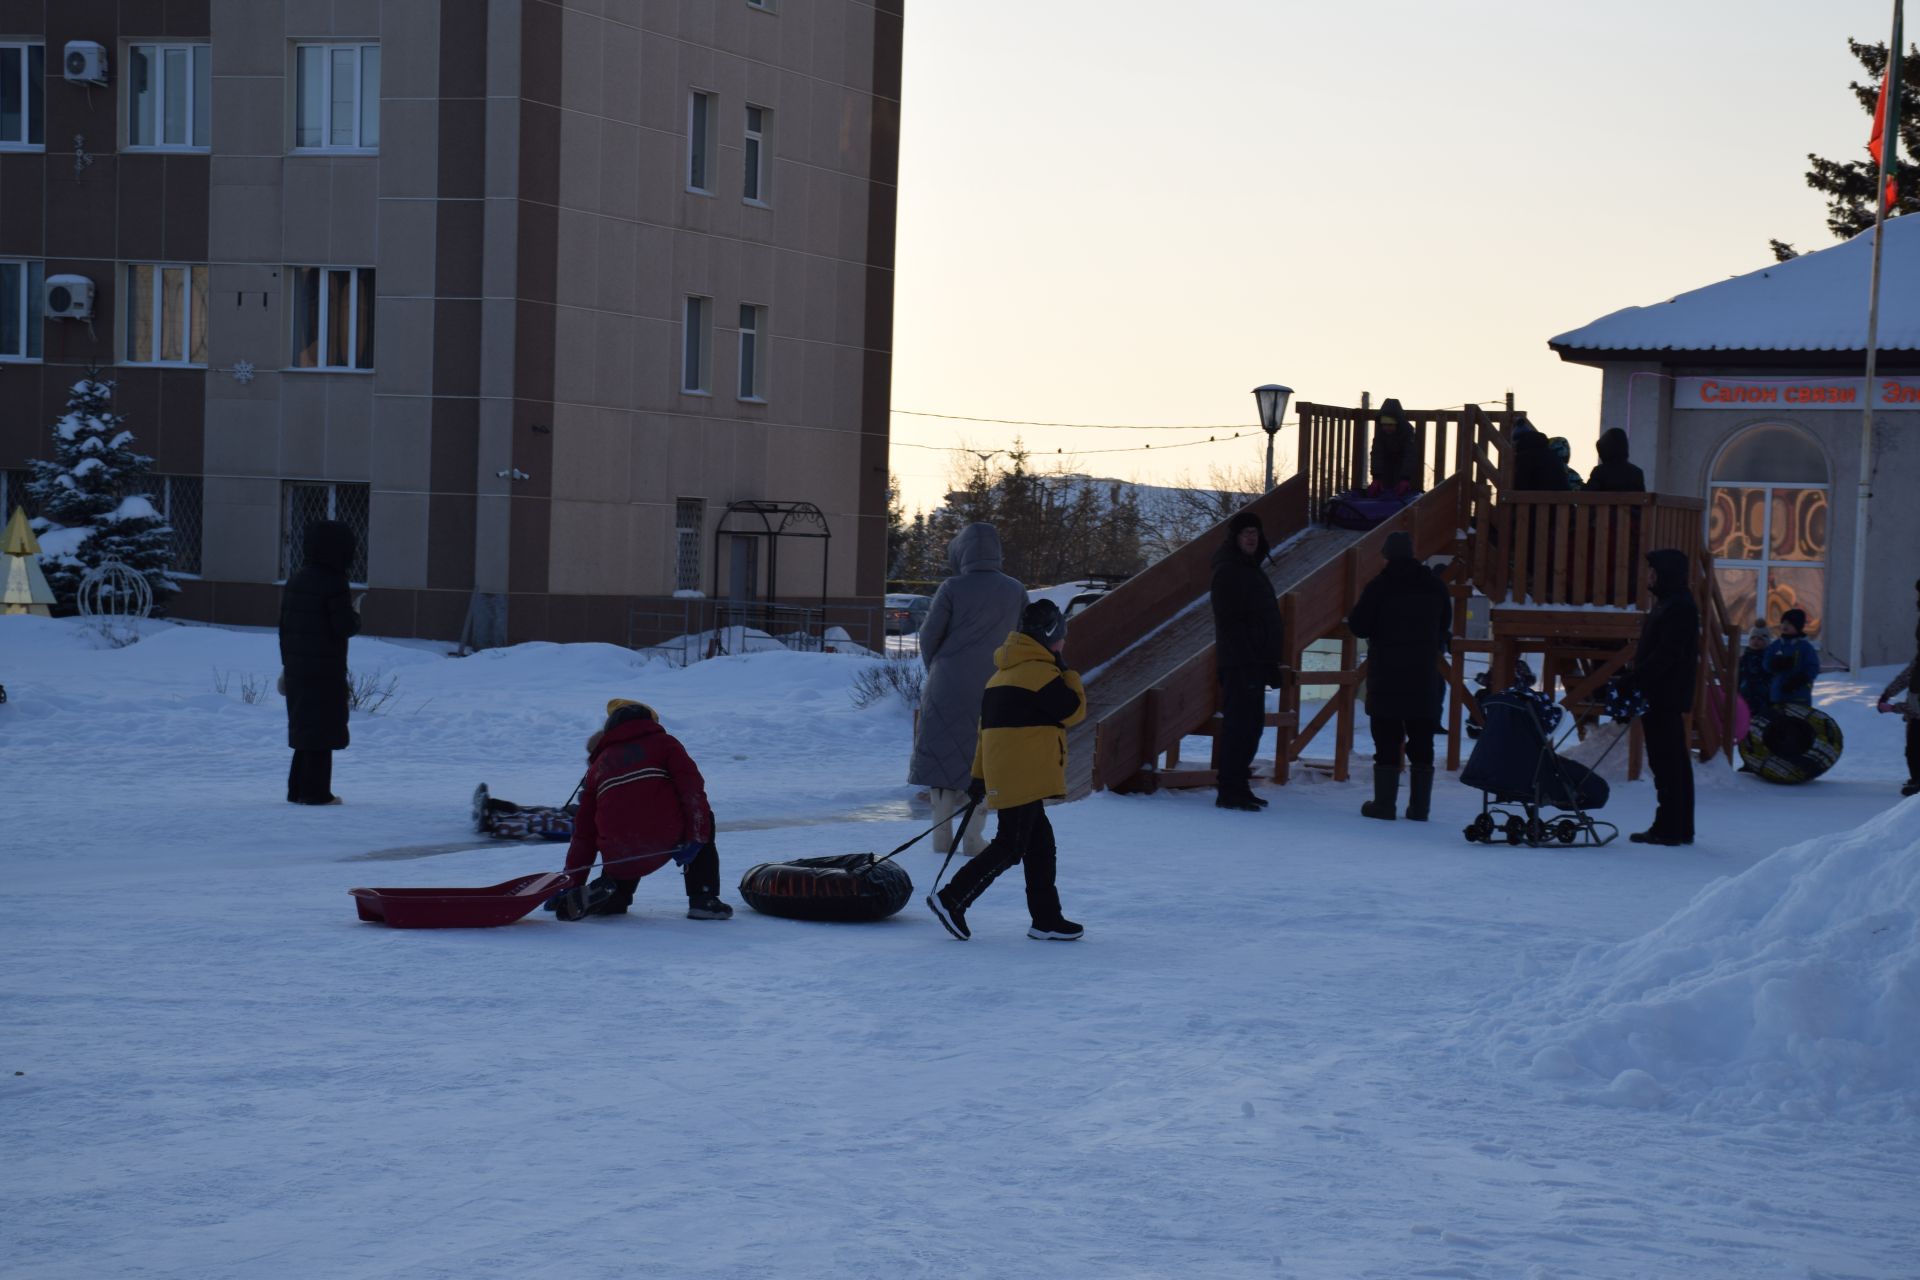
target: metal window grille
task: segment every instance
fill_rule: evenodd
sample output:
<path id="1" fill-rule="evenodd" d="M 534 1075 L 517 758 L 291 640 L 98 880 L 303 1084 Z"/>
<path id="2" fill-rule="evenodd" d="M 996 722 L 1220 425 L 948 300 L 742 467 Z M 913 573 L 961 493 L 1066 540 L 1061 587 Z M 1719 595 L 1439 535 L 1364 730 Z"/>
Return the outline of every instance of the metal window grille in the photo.
<path id="1" fill-rule="evenodd" d="M 701 562 L 701 538 L 704 527 L 705 500 L 701 498 L 681 498 L 676 500 L 676 563 L 675 578 L 676 590 L 699 590 Z"/>
<path id="2" fill-rule="evenodd" d="M 171 528 L 171 571 L 176 574 L 198 576 L 202 571 L 203 519 L 204 509 L 202 477 L 150 474 L 131 481 L 128 491 L 143 494 L 150 499 Z"/>
<path id="3" fill-rule="evenodd" d="M 337 520 L 347 524 L 355 535 L 357 547 L 355 558 L 349 570 L 349 579 L 356 584 L 365 584 L 367 577 L 370 501 L 370 486 L 363 484 L 340 484 L 321 482 L 289 481 L 283 487 L 283 513 L 281 577 L 286 579 L 303 561 L 305 531 L 311 524 L 324 520 Z"/>
<path id="4" fill-rule="evenodd" d="M 32 472 L 25 469 L 11 469 L 0 473 L 0 524 L 11 518 L 13 511 L 16 507 L 24 507 L 30 520 L 39 513 L 28 487 L 32 480 Z"/>

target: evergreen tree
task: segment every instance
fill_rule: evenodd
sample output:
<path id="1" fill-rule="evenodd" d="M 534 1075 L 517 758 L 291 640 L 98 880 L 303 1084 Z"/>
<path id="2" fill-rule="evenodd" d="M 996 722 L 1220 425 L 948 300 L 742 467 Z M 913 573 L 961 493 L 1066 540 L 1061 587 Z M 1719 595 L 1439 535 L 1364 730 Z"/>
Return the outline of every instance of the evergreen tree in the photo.
<path id="1" fill-rule="evenodd" d="M 889 472 L 886 508 L 886 575 L 889 581 L 904 578 L 909 534 L 897 476 Z"/>
<path id="2" fill-rule="evenodd" d="M 167 573 L 171 555 L 171 530 L 141 490 L 138 480 L 150 472 L 152 459 L 133 450 L 134 436 L 111 406 L 113 383 L 101 379 L 96 369 L 71 387 L 66 411 L 53 426 L 54 459 L 31 461 L 34 478 L 28 488 L 41 513 L 32 523 L 42 548 L 42 565 L 61 610 L 72 613 L 81 578 L 91 569 L 112 559 L 147 578 L 157 614 L 169 594 L 179 589 Z"/>
<path id="3" fill-rule="evenodd" d="M 1857 160 L 1834 161 L 1809 153 L 1806 185 L 1826 195 L 1828 202 L 1827 226 L 1839 239 L 1847 239 L 1874 225 L 1878 201 L 1877 189 L 1878 165 L 1866 154 L 1864 130 Z M 1891 172 L 1898 178 L 1898 202 L 1889 209 L 1889 216 L 1920 210 L 1920 169 L 1910 162 L 1920 151 L 1920 100 L 1913 91 L 1920 82 L 1920 47 L 1910 46 L 1902 60 L 1900 94 L 1893 116 L 1897 122 L 1898 158 Z M 1887 46 L 1882 42 L 1865 44 L 1849 39 L 1849 49 L 1867 72 L 1867 82 L 1851 81 L 1849 88 L 1871 122 L 1887 60 Z M 1784 261 L 1798 255 L 1793 245 L 1775 239 L 1769 242 L 1777 260 Z"/>

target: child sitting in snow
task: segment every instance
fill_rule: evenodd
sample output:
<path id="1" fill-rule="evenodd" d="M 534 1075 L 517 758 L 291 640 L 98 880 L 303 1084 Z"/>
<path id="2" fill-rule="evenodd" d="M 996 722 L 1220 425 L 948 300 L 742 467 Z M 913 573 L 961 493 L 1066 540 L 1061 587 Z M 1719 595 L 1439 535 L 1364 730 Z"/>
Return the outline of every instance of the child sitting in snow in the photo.
<path id="1" fill-rule="evenodd" d="M 573 826 L 565 870 L 577 880 L 583 880 L 599 855 L 604 874 L 594 882 L 569 889 L 556 900 L 555 911 L 561 920 L 579 920 L 587 915 L 625 915 L 640 879 L 674 860 L 683 867 L 689 919 L 730 919 L 733 908 L 719 898 L 719 863 L 713 840 L 713 821 L 701 775 L 681 743 L 663 729 L 653 708 L 633 700 L 610 700 L 605 726 L 588 740 L 589 764 Z"/>

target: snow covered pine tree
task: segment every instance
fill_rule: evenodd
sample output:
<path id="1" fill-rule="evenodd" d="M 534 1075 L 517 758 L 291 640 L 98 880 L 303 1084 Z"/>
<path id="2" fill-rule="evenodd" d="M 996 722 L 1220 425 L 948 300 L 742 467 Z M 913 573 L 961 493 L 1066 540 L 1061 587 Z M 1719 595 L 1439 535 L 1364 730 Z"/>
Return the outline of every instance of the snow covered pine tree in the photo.
<path id="1" fill-rule="evenodd" d="M 137 480 L 149 473 L 153 459 L 133 451 L 134 436 L 111 406 L 114 383 L 101 379 L 98 370 L 92 370 L 71 388 L 66 411 L 53 426 L 55 458 L 31 461 L 34 478 L 28 488 L 41 513 L 32 523 L 42 549 L 42 566 L 60 612 L 73 613 L 79 583 L 88 570 L 114 559 L 146 578 L 153 595 L 155 614 L 162 612 L 167 596 L 179 589 L 169 576 L 172 530 L 143 492 Z"/>

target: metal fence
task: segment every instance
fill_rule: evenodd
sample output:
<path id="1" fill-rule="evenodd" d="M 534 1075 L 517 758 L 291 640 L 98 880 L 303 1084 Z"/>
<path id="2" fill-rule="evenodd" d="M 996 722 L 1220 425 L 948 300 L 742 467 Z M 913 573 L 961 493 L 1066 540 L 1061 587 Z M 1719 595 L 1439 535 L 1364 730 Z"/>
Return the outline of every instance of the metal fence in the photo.
<path id="1" fill-rule="evenodd" d="M 881 654 L 889 651 L 882 606 L 805 606 L 689 598 L 677 609 L 634 609 L 629 612 L 628 647 L 664 657 L 681 666 L 712 657 L 778 649 L 803 652 L 866 652 Z"/>

